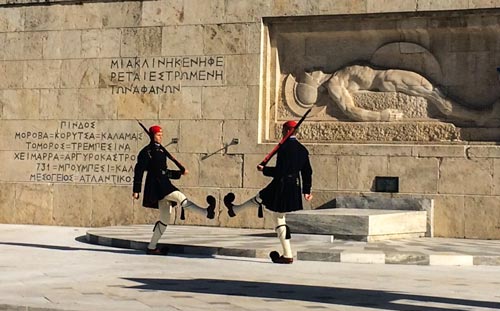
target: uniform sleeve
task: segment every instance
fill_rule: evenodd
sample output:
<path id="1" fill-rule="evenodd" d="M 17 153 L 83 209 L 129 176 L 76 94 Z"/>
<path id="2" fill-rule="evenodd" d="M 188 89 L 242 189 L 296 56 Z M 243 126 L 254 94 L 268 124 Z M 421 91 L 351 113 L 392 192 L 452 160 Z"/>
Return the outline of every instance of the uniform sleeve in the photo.
<path id="1" fill-rule="evenodd" d="M 149 164 L 149 158 L 146 151 L 144 149 L 139 153 L 138 157 L 137 162 L 134 168 L 133 192 L 134 193 L 140 193 L 141 191 L 142 185 L 142 181 L 144 173 L 147 169 Z"/>
<path id="2" fill-rule="evenodd" d="M 271 177 L 275 177 L 275 173 L 276 169 L 275 167 L 266 167 L 268 166 L 264 167 L 263 171 L 262 171 L 265 177 L 266 176 Z"/>
<path id="3" fill-rule="evenodd" d="M 306 149 L 305 155 L 304 153 L 305 160 L 303 165 L 300 171 L 302 179 L 302 193 L 305 194 L 309 194 L 311 193 L 312 181 L 312 168 L 310 164 L 309 158 L 309 154 Z"/>
<path id="4" fill-rule="evenodd" d="M 167 172 L 167 176 L 169 179 L 173 179 L 176 180 L 181 178 L 183 172 L 180 170 L 172 170 L 168 169 Z"/>

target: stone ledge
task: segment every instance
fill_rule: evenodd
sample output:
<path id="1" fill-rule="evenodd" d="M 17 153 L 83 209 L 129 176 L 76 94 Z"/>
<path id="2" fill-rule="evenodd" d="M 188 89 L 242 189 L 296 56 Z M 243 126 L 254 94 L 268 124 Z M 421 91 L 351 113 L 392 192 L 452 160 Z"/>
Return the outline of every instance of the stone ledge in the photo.
<path id="1" fill-rule="evenodd" d="M 287 215 L 287 222 L 293 232 L 308 234 L 321 234 L 332 235 L 336 238 L 345 239 L 350 239 L 358 241 L 377 241 L 387 239 L 416 237 L 420 237 L 424 235 L 426 231 L 426 212 L 422 211 L 356 208 L 337 208 L 333 209 L 311 210 L 298 211 Z"/>
<path id="2" fill-rule="evenodd" d="M 456 239 L 424 238 L 387 241 L 373 243 L 331 240 L 331 236 L 292 234 L 293 246 L 297 250 L 296 255 L 297 260 L 348 263 L 346 262 L 416 265 L 489 265 L 500 266 L 500 256 L 496 255 L 500 246 L 499 241 L 483 241 Z M 256 258 L 268 258 L 269 251 L 279 244 L 274 233 L 268 230 L 215 228 L 211 227 L 169 226 L 166 236 L 170 243 L 161 243 L 166 241 L 160 239 L 160 246 L 168 246 L 172 253 L 212 256 L 217 255 Z M 151 236 L 151 225 L 146 225 L 136 226 L 95 228 L 87 231 L 86 240 L 90 243 L 130 249 L 145 250 Z"/>
<path id="3" fill-rule="evenodd" d="M 371 196 L 340 196 L 336 197 L 336 208 L 350 208 L 373 209 L 402 210 L 425 211 L 427 212 L 426 219 L 426 226 L 425 237 L 434 237 L 433 229 L 434 207 L 434 199 L 413 197 L 390 197 L 382 195 L 373 195 Z"/>

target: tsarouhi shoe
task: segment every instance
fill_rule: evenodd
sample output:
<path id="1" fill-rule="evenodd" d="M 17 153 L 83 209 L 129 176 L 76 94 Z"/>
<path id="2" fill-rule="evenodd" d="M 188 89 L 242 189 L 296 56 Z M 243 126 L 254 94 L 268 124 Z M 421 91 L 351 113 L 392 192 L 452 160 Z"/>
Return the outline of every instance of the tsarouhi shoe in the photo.
<path id="1" fill-rule="evenodd" d="M 147 248 L 146 253 L 148 255 L 167 255 L 169 250 L 168 247 L 162 247 L 160 248 L 156 247 L 158 248 L 152 249 Z"/>
<path id="2" fill-rule="evenodd" d="M 207 196 L 206 200 L 209 205 L 207 208 L 207 218 L 210 219 L 214 219 L 215 217 L 216 200 L 214 196 L 208 195 L 210 196 Z"/>
<path id="3" fill-rule="evenodd" d="M 276 251 L 272 251 L 269 255 L 273 263 L 284 264 L 292 264 L 293 262 L 293 258 L 289 258 L 278 255 L 280 254 Z"/>
<path id="4" fill-rule="evenodd" d="M 223 200 L 228 212 L 228 215 L 231 217 L 235 217 L 236 215 L 233 209 L 234 204 L 233 203 L 235 199 L 235 197 L 234 193 L 230 192 L 225 196 Z"/>

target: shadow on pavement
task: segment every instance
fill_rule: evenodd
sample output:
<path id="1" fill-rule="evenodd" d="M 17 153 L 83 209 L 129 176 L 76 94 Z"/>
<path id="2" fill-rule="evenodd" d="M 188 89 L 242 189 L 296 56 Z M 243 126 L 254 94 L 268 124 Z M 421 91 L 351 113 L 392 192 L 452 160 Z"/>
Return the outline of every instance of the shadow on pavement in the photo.
<path id="1" fill-rule="evenodd" d="M 136 250 L 128 249 L 113 249 L 105 248 L 107 249 L 99 248 L 87 248 L 73 247 L 56 245 L 38 244 L 31 243 L 9 242 L 0 242 L 0 245 L 6 245 L 26 247 L 39 248 L 55 250 L 68 251 L 84 251 L 107 252 L 113 253 L 132 254 L 143 254 L 144 252 Z M 84 237 L 79 237 L 74 240 L 84 243 L 88 243 L 84 239 Z"/>
<path id="2" fill-rule="evenodd" d="M 146 255 L 143 250 L 129 249 L 122 248 L 113 246 L 102 246 L 98 245 L 96 246 L 102 248 L 93 248 L 73 247 L 56 245 L 38 244 L 31 243 L 11 242 L 0 242 L 0 245 L 7 245 L 25 247 L 48 249 L 62 251 L 82 251 L 105 252 L 119 254 Z M 174 257 L 197 258 L 214 258 L 210 255 L 198 254 L 184 254 L 178 251 L 169 253 L 166 257 Z M 85 236 L 80 236 L 74 239 L 77 241 L 89 245 L 94 245 L 96 244 L 90 243 L 86 240 Z M 176 251 L 175 247 L 180 248 L 174 245 L 172 248 Z M 160 245 L 167 246 L 162 244 Z"/>
<path id="3" fill-rule="evenodd" d="M 500 309 L 500 303 L 494 302 L 430 296 L 409 294 L 389 291 L 321 286 L 288 284 L 233 280 L 211 279 L 169 279 L 147 278 L 124 278 L 124 279 L 142 284 L 136 286 L 126 287 L 134 289 L 160 291 L 209 294 L 231 296 L 255 297 L 269 299 L 306 301 L 311 302 L 389 310 L 425 310 L 432 311 L 469 310 L 479 308 L 491 308 L 495 310 Z"/>

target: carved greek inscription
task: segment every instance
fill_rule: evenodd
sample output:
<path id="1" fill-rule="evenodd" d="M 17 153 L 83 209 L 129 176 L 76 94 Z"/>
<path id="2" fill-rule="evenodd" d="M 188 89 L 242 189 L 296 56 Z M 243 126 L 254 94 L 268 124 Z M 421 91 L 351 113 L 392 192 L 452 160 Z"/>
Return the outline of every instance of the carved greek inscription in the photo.
<path id="1" fill-rule="evenodd" d="M 60 121 L 57 130 L 53 132 L 43 131 L 18 131 L 14 133 L 14 139 L 20 142 L 21 150 L 13 152 L 14 161 L 20 161 L 32 163 L 32 172 L 23 179 L 33 182 L 69 183 L 88 183 L 131 184 L 133 179 L 133 172 L 137 151 L 135 147 L 138 141 L 143 139 L 144 134 L 140 132 L 117 132 L 98 130 L 97 121 Z"/>
<path id="2" fill-rule="evenodd" d="M 183 57 L 119 58 L 110 59 L 110 77 L 112 94 L 174 94 L 181 91 L 182 86 L 194 86 L 215 85 L 222 84 L 224 77 L 224 60 L 223 56 L 187 56 Z"/>

